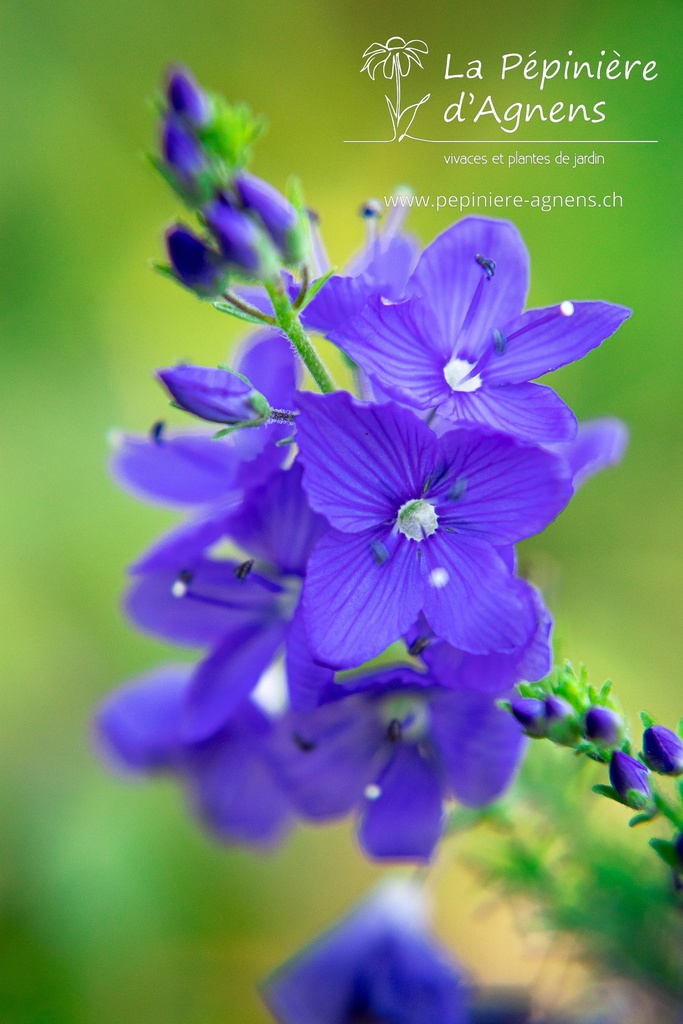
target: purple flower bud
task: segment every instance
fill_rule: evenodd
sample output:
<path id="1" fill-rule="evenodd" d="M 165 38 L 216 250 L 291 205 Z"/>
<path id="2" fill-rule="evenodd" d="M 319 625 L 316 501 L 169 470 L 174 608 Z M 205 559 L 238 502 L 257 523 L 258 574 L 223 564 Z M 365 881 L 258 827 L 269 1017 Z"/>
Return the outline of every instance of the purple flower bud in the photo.
<path id="1" fill-rule="evenodd" d="M 234 186 L 244 207 L 258 216 L 285 260 L 294 262 L 300 257 L 297 234 L 298 214 L 294 207 L 280 192 L 267 182 L 247 173 L 242 173 L 234 180 Z"/>
<path id="2" fill-rule="evenodd" d="M 162 143 L 162 151 L 165 162 L 173 173 L 187 185 L 192 185 L 194 177 L 203 167 L 205 163 L 201 148 L 195 137 L 177 117 L 167 116 L 163 122 Z"/>
<path id="3" fill-rule="evenodd" d="M 673 845 L 680 864 L 683 870 L 683 832 L 679 832 L 673 841 Z"/>
<path id="4" fill-rule="evenodd" d="M 204 296 L 218 295 L 222 291 L 227 269 L 220 256 L 207 246 L 189 230 L 181 225 L 176 225 L 166 233 L 167 250 L 174 271 L 179 280 L 188 288 Z"/>
<path id="5" fill-rule="evenodd" d="M 544 702 L 546 720 L 550 726 L 569 720 L 574 714 L 574 710 L 570 704 L 563 698 L 556 695 L 549 695 Z"/>
<path id="6" fill-rule="evenodd" d="M 225 369 L 182 364 L 173 368 L 157 370 L 157 375 L 176 403 L 189 413 L 208 421 L 229 424 L 260 421 L 267 417 L 269 410 L 268 404 L 261 394 L 242 376 Z"/>
<path id="7" fill-rule="evenodd" d="M 190 124 L 196 127 L 201 127 L 208 121 L 210 113 L 210 103 L 206 95 L 188 69 L 183 67 L 175 67 L 170 70 L 167 79 L 167 96 L 170 107 Z"/>
<path id="8" fill-rule="evenodd" d="M 235 209 L 223 196 L 206 206 L 204 213 L 207 224 L 214 235 L 226 260 L 241 272 L 251 276 L 265 276 L 271 272 L 273 260 L 268 259 L 269 242 L 255 221 L 242 211 Z"/>
<path id="9" fill-rule="evenodd" d="M 629 800 L 629 792 L 633 791 L 650 800 L 651 792 L 648 768 L 636 759 L 620 751 L 614 751 L 610 760 L 609 775 L 612 786 L 623 799 Z"/>
<path id="10" fill-rule="evenodd" d="M 584 733 L 587 738 L 595 743 L 606 746 L 614 746 L 618 744 L 621 738 L 623 727 L 622 719 L 615 711 L 606 707 L 595 705 L 589 708 L 584 717 Z"/>
<path id="11" fill-rule="evenodd" d="M 510 708 L 513 715 L 528 735 L 535 737 L 543 737 L 546 732 L 545 709 L 544 701 L 535 698 L 523 697 L 514 697 L 510 703 Z"/>
<path id="12" fill-rule="evenodd" d="M 665 727 L 658 725 L 654 725 L 645 730 L 643 737 L 643 750 L 647 763 L 652 770 L 662 774 L 671 775 L 680 775 L 683 771 L 683 741 L 672 731 Z"/>

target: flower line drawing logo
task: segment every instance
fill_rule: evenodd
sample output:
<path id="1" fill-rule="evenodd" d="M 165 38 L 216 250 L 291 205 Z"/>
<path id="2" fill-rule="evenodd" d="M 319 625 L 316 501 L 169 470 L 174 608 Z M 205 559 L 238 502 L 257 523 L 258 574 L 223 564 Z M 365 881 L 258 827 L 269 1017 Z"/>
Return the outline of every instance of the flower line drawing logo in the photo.
<path id="1" fill-rule="evenodd" d="M 407 41 L 399 36 L 392 36 L 384 43 L 374 42 L 366 49 L 363 55 L 365 61 L 361 69 L 361 74 L 366 71 L 374 82 L 378 71 L 382 69 L 384 78 L 388 81 L 395 80 L 395 98 L 394 102 L 385 94 L 391 120 L 393 133 L 392 138 L 384 141 L 402 141 L 407 137 L 418 110 L 431 97 L 429 92 L 419 101 L 402 108 L 401 83 L 409 74 L 414 63 L 422 70 L 423 66 L 420 56 L 428 54 L 428 46 L 424 41 L 417 39 Z"/>

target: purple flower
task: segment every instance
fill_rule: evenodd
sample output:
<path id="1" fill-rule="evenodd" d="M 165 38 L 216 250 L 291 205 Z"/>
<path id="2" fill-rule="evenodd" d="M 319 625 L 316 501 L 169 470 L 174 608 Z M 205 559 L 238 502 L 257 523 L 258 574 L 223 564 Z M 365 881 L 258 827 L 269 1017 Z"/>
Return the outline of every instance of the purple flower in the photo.
<path id="1" fill-rule="evenodd" d="M 623 732 L 623 722 L 621 716 L 610 708 L 594 705 L 589 708 L 584 717 L 584 735 L 593 742 L 605 746 L 615 746 L 620 742 Z"/>
<path id="2" fill-rule="evenodd" d="M 276 780 L 269 758 L 269 749 L 273 728 L 270 721 L 256 705 L 247 700 L 238 706 L 219 732 L 204 742 L 192 743 L 184 739 L 182 725 L 192 665 L 172 665 L 159 668 L 119 688 L 102 702 L 95 717 L 96 741 L 105 760 L 128 775 L 174 774 L 184 783 L 193 812 L 215 835 L 224 841 L 270 845 L 282 839 L 291 822 L 287 800 Z"/>
<path id="3" fill-rule="evenodd" d="M 195 183 L 195 176 L 205 167 L 205 160 L 199 143 L 193 133 L 176 117 L 169 115 L 163 120 L 162 131 L 162 153 L 167 166 L 186 188 L 192 189 Z"/>
<path id="4" fill-rule="evenodd" d="M 216 514 L 208 521 L 173 533 L 144 556 L 134 568 L 136 578 L 126 598 L 126 611 L 137 627 L 173 643 L 209 648 L 209 652 L 194 672 L 185 704 L 182 727 L 187 740 L 198 741 L 220 730 L 241 700 L 250 693 L 285 643 L 298 601 L 310 549 L 326 527 L 323 520 L 309 509 L 301 485 L 301 467 L 295 464 L 290 470 L 274 472 L 264 484 L 249 491 L 238 509 Z M 205 558 L 205 547 L 227 537 L 252 557 L 243 562 Z"/>
<path id="5" fill-rule="evenodd" d="M 186 411 L 206 421 L 230 424 L 255 422 L 261 424 L 268 418 L 270 411 L 269 403 L 251 384 L 245 377 L 227 369 L 181 364 L 173 368 L 157 370 L 157 375 L 177 404 Z"/>
<path id="6" fill-rule="evenodd" d="M 444 801 L 453 796 L 466 806 L 481 807 L 496 799 L 510 784 L 526 743 L 514 721 L 487 694 L 450 690 L 436 684 L 434 679 L 400 666 L 347 683 L 335 683 L 330 669 L 324 703 L 311 712 L 291 712 L 280 721 L 279 776 L 297 810 L 306 818 L 325 820 L 355 811 L 360 815 L 359 841 L 371 857 L 428 860 L 441 836 Z M 293 691 L 301 684 L 291 675 L 296 665 L 296 652 L 287 665 Z M 318 684 L 325 669 L 318 669 Z"/>
<path id="7" fill-rule="evenodd" d="M 209 298 L 218 296 L 225 288 L 228 269 L 220 255 L 210 248 L 192 232 L 181 225 L 175 225 L 166 234 L 167 249 L 172 268 L 178 280 L 186 287 L 201 296 Z"/>
<path id="8" fill-rule="evenodd" d="M 611 757 L 609 769 L 610 782 L 621 798 L 632 806 L 640 807 L 643 802 L 651 799 L 651 791 L 648 768 L 636 759 L 629 755 L 620 751 L 614 751 Z"/>
<path id="9" fill-rule="evenodd" d="M 178 66 L 170 69 L 167 78 L 166 92 L 169 104 L 173 111 L 194 127 L 199 128 L 203 127 L 209 119 L 210 113 L 210 103 L 208 98 L 196 81 L 191 72 L 186 68 Z"/>
<path id="10" fill-rule="evenodd" d="M 679 775 L 683 773 L 683 742 L 677 734 L 665 727 L 658 725 L 654 725 L 645 730 L 643 737 L 643 750 L 646 762 L 651 769 L 661 774 L 672 775 Z"/>
<path id="11" fill-rule="evenodd" d="M 149 436 L 117 435 L 111 470 L 117 482 L 137 497 L 165 505 L 195 510 L 198 514 L 197 530 L 209 529 L 214 515 L 222 522 L 227 512 L 239 499 L 245 488 L 260 485 L 287 457 L 287 450 L 276 443 L 291 433 L 291 424 L 270 424 L 261 428 L 239 431 L 220 441 L 199 433 L 170 433 L 157 424 Z M 299 366 L 286 339 L 270 331 L 254 332 L 237 353 L 236 366 L 275 407 L 292 408 L 301 374 Z M 205 546 L 215 542 L 215 536 Z"/>
<path id="12" fill-rule="evenodd" d="M 579 423 L 577 435 L 573 440 L 546 446 L 566 460 L 571 472 L 574 489 L 578 490 L 589 478 L 606 468 L 617 464 L 622 460 L 628 443 L 628 431 L 624 423 L 617 419 L 605 417 Z"/>
<path id="13" fill-rule="evenodd" d="M 612 334 L 630 314 L 630 309 L 603 302 L 567 302 L 522 313 L 528 288 L 528 253 L 514 224 L 504 221 L 467 217 L 445 231 L 424 251 L 407 285 L 405 301 L 389 304 L 376 295 L 355 318 L 329 335 L 390 397 L 419 410 L 436 410 L 439 416 L 452 422 L 485 424 L 532 441 L 552 442 L 570 439 L 577 430 L 573 413 L 550 388 L 532 383 L 534 379 L 581 357 Z"/>
<path id="14" fill-rule="evenodd" d="M 535 628 L 525 583 L 516 579 L 498 549 L 544 529 L 572 496 L 566 467 L 558 457 L 503 436 L 470 429 L 452 431 L 439 439 L 416 415 L 391 403 L 379 406 L 363 405 L 342 392 L 324 396 L 299 394 L 298 440 L 304 469 L 304 485 L 313 508 L 325 516 L 333 528 L 317 544 L 309 565 L 304 596 L 306 624 L 314 656 L 331 665 L 349 667 L 374 657 L 410 629 L 422 610 L 432 630 L 455 647 L 473 654 L 510 651 L 526 641 Z"/>
<path id="15" fill-rule="evenodd" d="M 301 261 L 302 255 L 298 227 L 298 215 L 296 209 L 280 192 L 267 182 L 253 175 L 243 172 L 234 179 L 233 185 L 245 209 L 258 216 L 286 262 L 296 263 Z"/>
<path id="16" fill-rule="evenodd" d="M 223 256 L 234 270 L 245 275 L 257 277 L 268 276 L 275 270 L 275 260 L 267 239 L 255 221 L 243 212 L 233 207 L 223 195 L 205 207 L 204 214 L 207 224 L 217 241 Z"/>
<path id="17" fill-rule="evenodd" d="M 514 717 L 528 735 L 538 738 L 546 735 L 547 727 L 544 701 L 537 698 L 527 697 L 514 697 L 511 702 L 510 709 Z"/>
<path id="18" fill-rule="evenodd" d="M 455 966 L 428 931 L 424 892 L 416 883 L 405 880 L 391 880 L 381 884 L 364 903 L 277 971 L 263 987 L 263 999 L 280 1024 L 366 1024 L 389 1021 L 393 1024 L 467 1024 L 469 1016 L 467 1009 L 468 993 Z"/>

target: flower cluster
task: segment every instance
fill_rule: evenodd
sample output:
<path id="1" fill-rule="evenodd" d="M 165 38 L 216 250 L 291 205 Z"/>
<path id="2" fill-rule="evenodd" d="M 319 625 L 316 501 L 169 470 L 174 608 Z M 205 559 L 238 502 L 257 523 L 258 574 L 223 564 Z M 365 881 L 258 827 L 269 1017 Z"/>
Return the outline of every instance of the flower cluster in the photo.
<path id="1" fill-rule="evenodd" d="M 194 812 L 222 839 L 267 844 L 279 840 L 296 819 L 322 821 L 353 813 L 361 846 L 371 858 L 428 861 L 438 845 L 452 800 L 473 808 L 488 805 L 511 783 L 527 743 L 513 718 L 497 704 L 518 682 L 543 679 L 551 668 L 551 618 L 539 593 L 517 573 L 515 545 L 552 523 L 587 477 L 620 458 L 626 441 L 622 424 L 608 419 L 578 426 L 572 411 L 538 377 L 597 348 L 629 316 L 629 309 L 608 303 L 569 301 L 524 311 L 529 275 L 528 253 L 513 223 L 470 217 L 448 228 L 422 252 L 395 215 L 381 230 L 375 204 L 364 207 L 368 244 L 343 275 L 329 272 L 314 218 L 245 170 L 243 157 L 254 126 L 199 88 L 188 72 L 176 68 L 168 79 L 162 114 L 161 170 L 200 218 L 203 236 L 177 224 L 166 235 L 172 276 L 225 311 L 260 325 L 239 351 L 234 368 L 183 365 L 158 371 L 175 405 L 203 421 L 226 426 L 214 439 L 210 429 L 170 432 L 157 423 L 148 437 L 120 436 L 113 458 L 114 476 L 136 495 L 184 510 L 187 518 L 135 562 L 124 608 L 135 626 L 169 642 L 199 650 L 196 664 L 171 664 L 135 680 L 105 699 L 97 714 L 98 743 L 110 762 L 133 773 L 172 772 L 185 783 Z M 577 729 L 561 697 L 528 697 L 514 708 L 530 736 Z M 353 369 L 359 396 L 335 388 L 307 333 L 320 332 L 337 345 Z M 585 735 L 598 746 L 610 728 L 609 707 L 583 724 Z M 302 361 L 323 393 L 300 391 Z M 362 1013 L 376 1014 L 375 995 L 367 994 Z"/>

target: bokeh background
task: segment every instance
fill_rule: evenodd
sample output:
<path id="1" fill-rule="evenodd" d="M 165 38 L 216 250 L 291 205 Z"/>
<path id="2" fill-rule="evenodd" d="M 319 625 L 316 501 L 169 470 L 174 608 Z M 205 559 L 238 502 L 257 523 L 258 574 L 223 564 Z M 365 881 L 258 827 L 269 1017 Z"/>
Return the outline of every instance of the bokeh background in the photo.
<path id="1" fill-rule="evenodd" d="M 632 441 L 624 464 L 590 483 L 556 524 L 525 550 L 533 571 L 548 584 L 557 617 L 560 654 L 587 663 L 596 682 L 610 676 L 633 714 L 642 707 L 672 725 L 683 710 L 682 345 L 680 58 L 683 24 L 679 0 L 539 2 L 359 0 L 58 0 L 4 1 L 0 13 L 0 479 L 0 633 L 3 650 L 0 725 L 0 1022 L 10 1024 L 209 1024 L 265 1021 L 253 984 L 362 892 L 379 871 L 361 860 L 347 826 L 297 832 L 280 851 L 266 858 L 212 845 L 190 822 L 172 785 L 131 786 L 109 776 L 92 755 L 88 727 L 93 704 L 116 683 L 168 656 L 161 646 L 132 632 L 117 611 L 125 565 L 174 518 L 118 493 L 106 474 L 107 434 L 113 427 L 144 431 L 168 410 L 151 371 L 180 357 L 216 363 L 240 336 L 229 321 L 149 271 L 163 225 L 179 213 L 178 205 L 139 157 L 154 136 L 150 97 L 170 60 L 186 61 L 206 85 L 267 115 L 271 126 L 253 168 L 282 187 L 289 172 L 302 175 L 310 204 L 319 211 L 332 260 L 341 265 L 363 240 L 358 204 L 405 182 L 424 194 L 476 191 L 620 193 L 623 209 L 516 211 L 532 257 L 531 305 L 574 298 L 603 298 L 633 306 L 635 316 L 605 347 L 556 375 L 555 385 L 582 417 L 611 413 L 628 421 Z M 607 121 L 573 137 L 659 139 L 658 146 L 596 146 L 606 165 L 580 168 L 463 168 L 444 164 L 442 152 L 490 152 L 495 146 L 344 145 L 344 138 L 381 138 L 388 127 L 382 84 L 358 73 L 366 46 L 395 34 L 427 40 L 431 55 L 404 87 L 417 99 L 430 87 L 435 111 L 454 99 L 454 83 L 442 81 L 445 57 L 483 60 L 490 76 L 476 87 L 507 103 L 551 97 L 494 77 L 503 51 L 596 58 L 601 48 L 660 64 L 656 82 L 558 84 L 554 99 L 607 99 Z M 469 969 L 486 982 L 525 981 L 536 969 L 528 951 L 516 949 L 503 911 L 480 919 L 467 877 L 448 867 L 439 878 L 439 928 Z M 449 224 L 448 211 L 415 211 L 409 225 L 425 242 Z M 591 147 L 526 146 L 520 152 L 584 151 Z"/>

